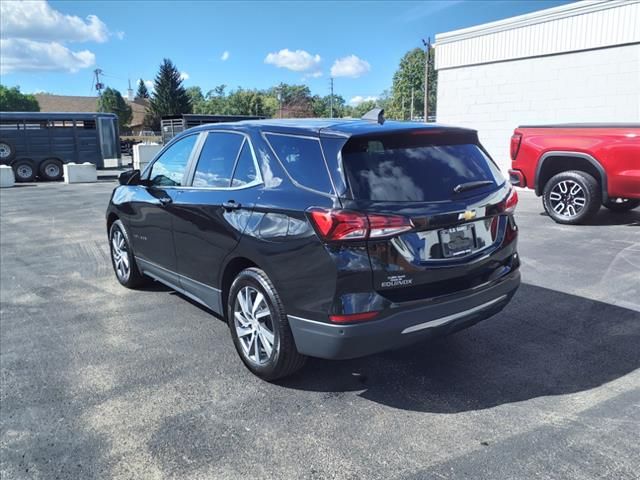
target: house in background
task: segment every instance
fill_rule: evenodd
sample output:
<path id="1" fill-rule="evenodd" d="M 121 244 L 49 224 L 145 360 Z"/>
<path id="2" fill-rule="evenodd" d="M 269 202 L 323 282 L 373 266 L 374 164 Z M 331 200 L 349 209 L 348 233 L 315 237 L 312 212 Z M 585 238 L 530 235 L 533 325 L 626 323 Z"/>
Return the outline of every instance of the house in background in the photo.
<path id="1" fill-rule="evenodd" d="M 640 122 L 640 2 L 636 0 L 597 0 L 578 2 L 455 31 L 436 35 L 435 67 L 438 71 L 437 122 L 470 127 L 478 130 L 481 141 L 505 173 L 510 166 L 509 145 L 513 129 L 524 124 L 627 122 Z"/>
<path id="2" fill-rule="evenodd" d="M 98 97 L 94 96 L 69 96 L 45 94 L 34 94 L 40 106 L 40 112 L 98 112 L 97 107 Z M 136 99 L 130 101 L 125 98 L 125 100 L 132 109 L 132 119 L 130 127 L 131 132 L 135 135 L 139 134 L 144 129 L 143 124 L 145 113 L 148 103 L 148 99 Z M 121 135 L 128 132 L 120 132 Z"/>

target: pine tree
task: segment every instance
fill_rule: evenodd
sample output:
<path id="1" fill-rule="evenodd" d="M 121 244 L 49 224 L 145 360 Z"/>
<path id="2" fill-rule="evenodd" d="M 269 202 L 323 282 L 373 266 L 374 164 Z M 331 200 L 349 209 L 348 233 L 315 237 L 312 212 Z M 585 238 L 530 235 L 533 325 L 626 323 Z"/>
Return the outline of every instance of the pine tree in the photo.
<path id="1" fill-rule="evenodd" d="M 164 59 L 159 71 L 154 82 L 154 92 L 150 99 L 150 103 L 145 116 L 145 124 L 155 130 L 160 130 L 160 121 L 163 116 L 184 114 L 192 112 L 192 107 L 189 96 L 182 84 L 179 71 L 170 59 Z"/>
<path id="2" fill-rule="evenodd" d="M 137 90 L 135 97 L 137 99 L 148 99 L 149 97 L 149 93 L 147 88 L 143 80 L 139 79 L 138 83 Z"/>

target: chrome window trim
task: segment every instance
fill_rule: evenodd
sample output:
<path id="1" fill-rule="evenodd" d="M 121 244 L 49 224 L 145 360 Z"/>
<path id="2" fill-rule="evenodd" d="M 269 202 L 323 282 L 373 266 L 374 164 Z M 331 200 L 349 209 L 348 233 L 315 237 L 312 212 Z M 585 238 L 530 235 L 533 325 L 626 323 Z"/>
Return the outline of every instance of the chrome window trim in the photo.
<path id="1" fill-rule="evenodd" d="M 263 184 L 262 172 L 259 166 L 253 145 L 249 136 L 247 133 L 233 130 L 218 129 L 201 132 L 202 136 L 201 144 L 197 150 L 197 158 L 194 158 L 193 168 L 189 172 L 187 180 L 188 185 L 179 188 L 182 190 L 195 190 L 218 191 L 231 191 L 251 188 Z M 210 134 L 215 133 L 231 133 L 243 136 L 244 138 L 234 161 L 230 183 L 233 181 L 238 162 L 245 143 L 248 143 L 251 153 L 257 176 L 255 180 L 247 184 L 239 186 L 218 187 L 208 186 L 192 186 L 193 182 L 202 150 Z"/>
<path id="2" fill-rule="evenodd" d="M 261 134 L 265 142 L 292 183 L 297 187 L 311 192 L 325 196 L 332 199 L 335 198 L 337 190 L 336 189 L 331 175 L 328 166 L 320 138 L 315 136 L 275 132 L 263 131 Z M 323 192 L 304 185 L 295 180 L 290 174 L 284 164 L 279 157 L 267 137 L 269 135 L 294 137 L 317 141 L 320 149 L 324 164 L 333 192 Z"/>

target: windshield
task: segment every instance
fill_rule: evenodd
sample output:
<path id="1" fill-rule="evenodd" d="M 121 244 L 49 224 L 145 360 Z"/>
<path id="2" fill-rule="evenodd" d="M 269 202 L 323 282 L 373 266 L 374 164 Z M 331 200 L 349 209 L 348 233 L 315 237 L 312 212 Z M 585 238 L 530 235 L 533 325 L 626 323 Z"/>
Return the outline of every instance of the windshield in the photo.
<path id="1" fill-rule="evenodd" d="M 408 202 L 423 201 L 438 201 L 451 199 L 457 187 L 475 182 L 484 182 L 471 189 L 476 192 L 483 192 L 492 189 L 505 182 L 499 170 L 478 145 L 471 143 L 468 136 L 463 137 L 426 135 L 403 134 L 372 137 L 352 138 L 345 146 L 342 151 L 344 167 L 349 185 L 354 198 L 359 200 Z"/>

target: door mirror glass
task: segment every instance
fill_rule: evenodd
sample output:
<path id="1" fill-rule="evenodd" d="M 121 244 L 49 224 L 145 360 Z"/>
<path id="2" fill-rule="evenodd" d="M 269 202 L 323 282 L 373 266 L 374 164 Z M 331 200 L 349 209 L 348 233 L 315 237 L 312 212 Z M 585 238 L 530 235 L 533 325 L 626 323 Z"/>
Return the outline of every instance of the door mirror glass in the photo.
<path id="1" fill-rule="evenodd" d="M 141 172 L 137 169 L 133 170 L 129 170 L 121 173 L 118 178 L 120 185 L 140 185 Z"/>

